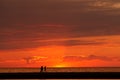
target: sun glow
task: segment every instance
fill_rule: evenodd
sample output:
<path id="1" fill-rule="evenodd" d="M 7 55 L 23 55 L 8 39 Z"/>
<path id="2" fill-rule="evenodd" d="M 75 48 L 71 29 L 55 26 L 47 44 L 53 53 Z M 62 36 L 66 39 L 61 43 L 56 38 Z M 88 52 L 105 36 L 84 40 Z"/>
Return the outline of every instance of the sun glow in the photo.
<path id="1" fill-rule="evenodd" d="M 65 64 L 58 64 L 53 67 L 56 67 L 60 68 L 63 67 L 69 67 Z"/>

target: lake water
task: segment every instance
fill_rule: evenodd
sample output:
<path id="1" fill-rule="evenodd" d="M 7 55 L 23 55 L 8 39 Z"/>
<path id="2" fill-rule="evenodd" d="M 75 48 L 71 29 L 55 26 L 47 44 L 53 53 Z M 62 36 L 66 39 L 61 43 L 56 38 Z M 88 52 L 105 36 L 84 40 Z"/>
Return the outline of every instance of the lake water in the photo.
<path id="1" fill-rule="evenodd" d="M 70 67 L 68 68 L 47 68 L 46 72 L 120 72 L 120 67 L 78 67 L 76 68 Z M 21 72 L 40 72 L 40 68 L 0 68 L 0 73 L 5 73 L 16 72 L 20 73 Z"/>
<path id="2" fill-rule="evenodd" d="M 120 79 L 0 79 L 1 80 L 120 80 Z"/>

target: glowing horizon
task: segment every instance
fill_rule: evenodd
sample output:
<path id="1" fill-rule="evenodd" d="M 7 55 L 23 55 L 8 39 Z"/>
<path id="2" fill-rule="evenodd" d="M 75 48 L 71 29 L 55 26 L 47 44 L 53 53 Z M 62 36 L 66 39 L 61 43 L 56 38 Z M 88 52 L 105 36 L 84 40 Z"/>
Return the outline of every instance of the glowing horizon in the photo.
<path id="1" fill-rule="evenodd" d="M 21 65 L 23 65 L 22 67 L 39 67 L 43 65 L 47 66 L 56 67 L 103 67 L 111 67 L 120 66 L 119 63 L 120 63 L 119 50 L 120 48 L 118 44 L 117 44 L 119 41 L 118 36 L 101 36 L 99 37 L 91 37 L 77 38 L 72 38 L 72 40 L 86 41 L 87 39 L 87 44 L 79 43 L 82 45 L 69 46 L 53 45 L 40 47 L 36 48 L 32 48 L 24 50 L 19 49 L 17 50 L 2 51 L 0 52 L 4 54 L 0 54 L 2 56 L 7 56 L 0 62 L 1 66 L 0 64 L 1 68 L 2 66 L 5 67 L 9 65 L 10 68 L 10 66 L 12 67 L 16 66 L 21 67 Z M 92 39 L 94 43 L 96 39 L 98 43 L 101 42 L 101 44 L 92 43 L 92 41 L 91 41 Z M 64 39 L 65 41 L 71 39 Z M 62 41 L 60 40 L 62 39 L 58 40 L 56 41 Z M 19 55 L 14 55 L 17 53 Z M 96 63 L 100 62 L 99 63 L 99 64 Z M 27 53 L 29 54 L 24 54 Z M 10 54 L 12 55 L 7 55 Z M 90 40 L 91 42 L 89 42 Z M 17 57 L 18 56 L 20 57 Z M 114 66 L 113 65 L 114 63 Z"/>

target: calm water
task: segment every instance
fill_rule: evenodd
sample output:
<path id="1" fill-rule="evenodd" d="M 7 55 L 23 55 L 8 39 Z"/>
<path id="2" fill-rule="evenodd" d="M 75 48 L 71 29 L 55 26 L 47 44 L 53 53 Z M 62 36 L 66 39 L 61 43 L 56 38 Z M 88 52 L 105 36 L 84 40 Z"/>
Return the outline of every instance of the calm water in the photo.
<path id="1" fill-rule="evenodd" d="M 120 79 L 0 79 L 1 80 L 120 80 Z"/>
<path id="2" fill-rule="evenodd" d="M 120 72 L 120 67 L 82 67 L 74 68 L 70 67 L 68 68 L 47 68 L 47 72 Z M 3 73 L 17 72 L 40 72 L 40 68 L 0 68 L 0 72 Z"/>

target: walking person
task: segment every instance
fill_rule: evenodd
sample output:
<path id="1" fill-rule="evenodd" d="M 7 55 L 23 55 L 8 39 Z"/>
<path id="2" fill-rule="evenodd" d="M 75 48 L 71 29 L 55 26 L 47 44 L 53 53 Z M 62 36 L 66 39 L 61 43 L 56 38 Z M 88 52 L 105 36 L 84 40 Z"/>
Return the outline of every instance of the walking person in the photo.
<path id="1" fill-rule="evenodd" d="M 46 66 L 44 66 L 44 70 L 46 73 Z"/>
<path id="2" fill-rule="evenodd" d="M 43 72 L 43 66 L 41 66 L 40 71 L 41 72 Z"/>

